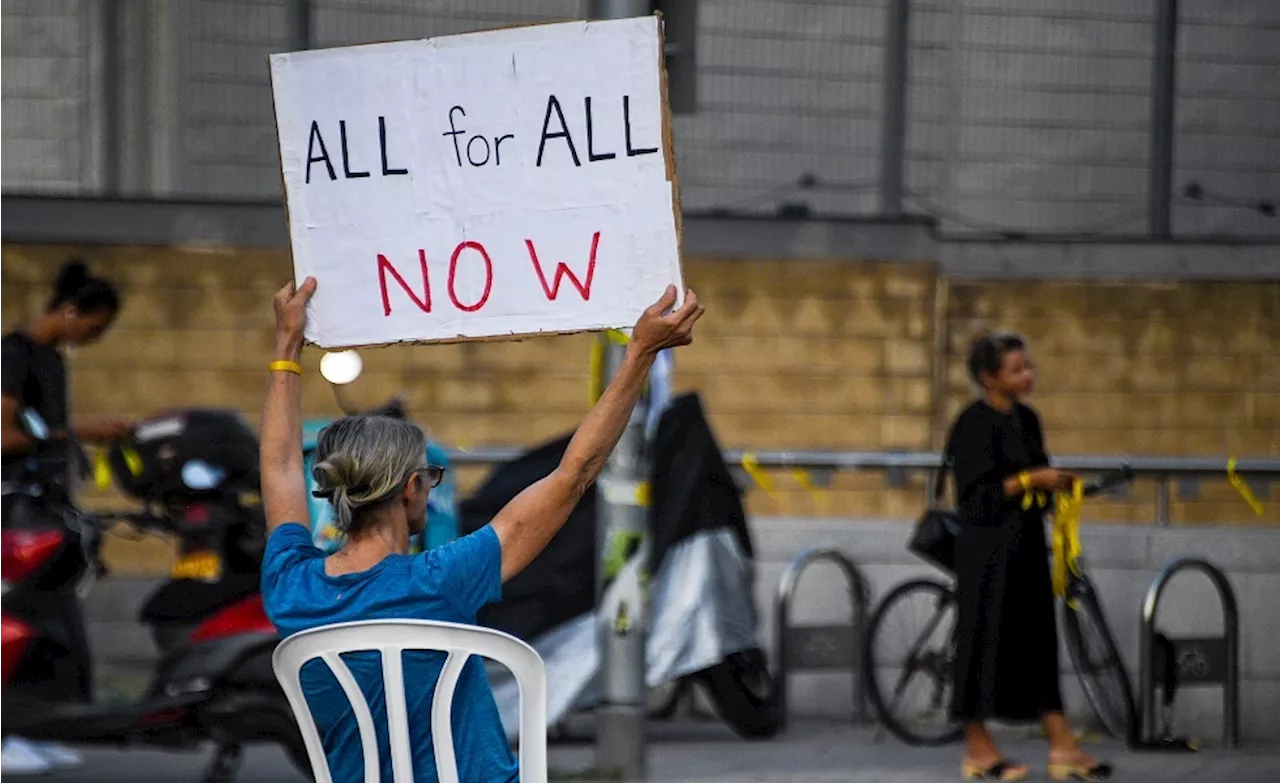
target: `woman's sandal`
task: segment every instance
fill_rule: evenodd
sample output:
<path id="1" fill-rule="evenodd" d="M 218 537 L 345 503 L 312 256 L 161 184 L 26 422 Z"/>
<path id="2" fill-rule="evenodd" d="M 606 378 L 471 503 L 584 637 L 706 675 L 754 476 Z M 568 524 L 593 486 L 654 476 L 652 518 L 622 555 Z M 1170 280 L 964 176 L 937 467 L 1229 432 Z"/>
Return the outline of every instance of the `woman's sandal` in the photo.
<path id="1" fill-rule="evenodd" d="M 1059 764 L 1049 763 L 1048 768 L 1049 778 L 1054 781 L 1082 781 L 1086 783 L 1093 783 L 1110 780 L 1113 775 L 1113 768 L 1107 763 L 1077 764 Z"/>
<path id="2" fill-rule="evenodd" d="M 1004 759 L 986 767 L 968 762 L 962 762 L 962 776 L 964 780 L 995 781 L 1023 781 L 1029 776 L 1029 767 Z"/>

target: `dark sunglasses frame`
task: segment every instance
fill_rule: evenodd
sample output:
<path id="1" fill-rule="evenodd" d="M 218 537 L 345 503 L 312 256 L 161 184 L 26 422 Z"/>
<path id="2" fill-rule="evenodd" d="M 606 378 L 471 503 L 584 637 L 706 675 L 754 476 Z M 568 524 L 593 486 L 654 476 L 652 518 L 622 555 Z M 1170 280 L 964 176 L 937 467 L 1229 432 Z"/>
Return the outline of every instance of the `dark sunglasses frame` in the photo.
<path id="1" fill-rule="evenodd" d="M 438 466 L 426 466 L 415 471 L 415 475 L 423 475 L 427 488 L 435 488 L 439 486 L 443 479 L 446 469 Z"/>

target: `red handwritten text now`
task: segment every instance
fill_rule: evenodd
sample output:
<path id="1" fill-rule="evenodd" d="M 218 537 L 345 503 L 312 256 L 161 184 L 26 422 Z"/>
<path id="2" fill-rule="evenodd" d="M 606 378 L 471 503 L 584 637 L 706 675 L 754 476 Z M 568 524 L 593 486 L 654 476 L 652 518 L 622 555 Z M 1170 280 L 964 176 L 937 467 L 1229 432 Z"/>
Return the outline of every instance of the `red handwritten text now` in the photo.
<path id="1" fill-rule="evenodd" d="M 464 241 L 457 245 L 451 254 L 447 279 L 447 291 L 450 301 L 456 309 L 465 312 L 476 312 L 482 309 L 488 301 L 494 285 L 494 264 L 484 245 L 475 241 Z M 535 274 L 548 301 L 557 301 L 560 292 L 562 280 L 567 279 L 584 301 L 590 301 L 600 235 L 597 230 L 592 237 L 584 282 L 565 263 L 558 261 L 549 283 L 533 241 L 526 238 L 525 245 Z M 409 284 L 401 273 L 384 254 L 377 254 L 377 270 L 384 316 L 390 316 L 393 308 L 387 279 L 394 280 L 417 308 L 423 312 L 431 314 L 433 305 L 427 255 L 425 249 L 418 249 L 418 264 L 421 277 L 421 294 Z M 456 285 L 459 263 L 474 263 L 478 261 L 483 263 L 485 281 L 482 293 L 472 303 L 460 301 Z"/>

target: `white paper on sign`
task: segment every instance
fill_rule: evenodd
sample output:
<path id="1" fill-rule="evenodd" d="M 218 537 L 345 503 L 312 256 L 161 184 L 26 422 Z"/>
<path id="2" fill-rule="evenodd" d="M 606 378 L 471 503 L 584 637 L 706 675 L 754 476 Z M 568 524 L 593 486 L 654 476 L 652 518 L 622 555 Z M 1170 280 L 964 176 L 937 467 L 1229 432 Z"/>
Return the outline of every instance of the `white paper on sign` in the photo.
<path id="1" fill-rule="evenodd" d="M 275 55 L 270 58 L 280 151 L 296 278 L 317 277 L 307 338 L 325 348 L 629 327 L 670 283 L 682 289 L 672 182 L 668 181 L 658 19 L 649 18 L 533 26 L 439 38 Z"/>

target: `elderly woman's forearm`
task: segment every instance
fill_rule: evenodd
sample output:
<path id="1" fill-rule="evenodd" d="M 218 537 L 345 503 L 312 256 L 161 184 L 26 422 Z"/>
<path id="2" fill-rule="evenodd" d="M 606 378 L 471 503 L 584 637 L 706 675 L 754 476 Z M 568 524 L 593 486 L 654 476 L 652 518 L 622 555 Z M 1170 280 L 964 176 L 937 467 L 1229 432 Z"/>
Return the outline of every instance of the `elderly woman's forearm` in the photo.
<path id="1" fill-rule="evenodd" d="M 299 374 L 283 371 L 271 372 L 271 380 L 264 409 L 262 431 L 262 460 L 265 468 L 268 464 L 282 466 L 293 463 L 302 464 L 300 402 L 301 386 Z M 274 356 L 275 360 L 296 363 L 300 360 L 302 340 L 281 335 L 277 337 L 277 347 Z"/>
<path id="2" fill-rule="evenodd" d="M 303 460 L 301 449 L 300 388 L 300 380 L 297 375 L 287 372 L 274 372 L 271 377 L 263 415 L 261 453 L 263 468 L 293 464 L 301 465 Z"/>
<path id="3" fill-rule="evenodd" d="M 559 468 L 571 477 L 579 497 L 595 481 L 622 434 L 638 401 L 655 357 L 651 353 L 637 349 L 628 351 L 613 380 L 578 428 L 567 447 Z"/>
<path id="4" fill-rule="evenodd" d="M 500 540 L 502 552 L 501 578 L 506 581 L 525 568 L 563 526 L 573 509 L 598 476 L 629 420 L 653 361 L 652 353 L 633 349 L 628 355 L 609 387 L 585 418 L 573 436 L 557 469 L 519 494 L 496 515 L 491 523 Z"/>
<path id="5" fill-rule="evenodd" d="M 305 506 L 304 461 L 302 449 L 300 402 L 301 382 L 297 374 L 285 371 L 274 371 L 271 375 L 262 421 L 260 453 L 261 479 L 266 516 L 271 527 L 283 521 L 301 521 L 298 506 Z"/>

